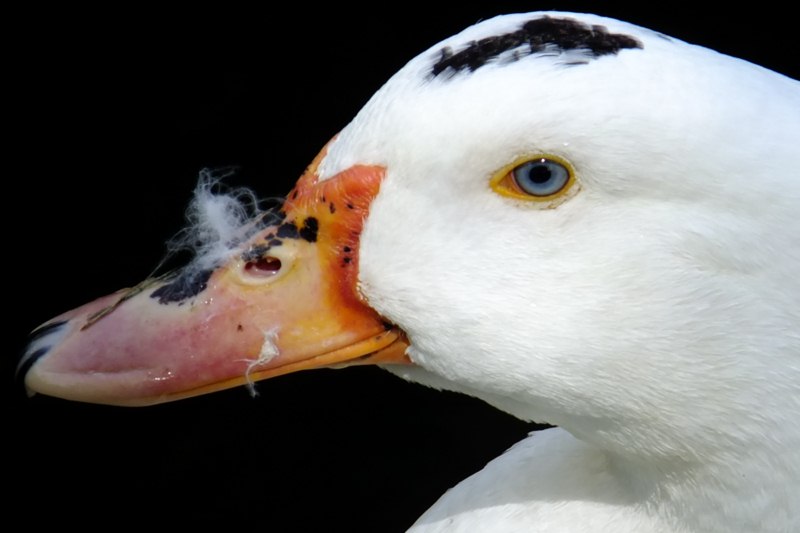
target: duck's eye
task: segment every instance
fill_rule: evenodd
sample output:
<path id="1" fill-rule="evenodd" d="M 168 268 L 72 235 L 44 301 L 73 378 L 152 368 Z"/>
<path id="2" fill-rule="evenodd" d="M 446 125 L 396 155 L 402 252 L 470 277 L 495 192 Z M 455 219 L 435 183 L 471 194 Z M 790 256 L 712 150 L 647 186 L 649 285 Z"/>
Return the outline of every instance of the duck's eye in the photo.
<path id="1" fill-rule="evenodd" d="M 574 182 L 574 172 L 570 164 L 560 158 L 552 156 L 538 156 L 531 158 L 526 158 L 502 169 L 491 181 L 491 185 L 494 190 L 503 195 L 521 199 L 539 201 L 547 201 L 559 198 L 571 188 Z"/>
<path id="2" fill-rule="evenodd" d="M 555 161 L 544 158 L 524 163 L 518 166 L 511 171 L 516 184 L 522 191 L 533 196 L 542 197 L 550 196 L 560 191 L 567 185 L 570 175 L 569 170 L 561 164 Z"/>

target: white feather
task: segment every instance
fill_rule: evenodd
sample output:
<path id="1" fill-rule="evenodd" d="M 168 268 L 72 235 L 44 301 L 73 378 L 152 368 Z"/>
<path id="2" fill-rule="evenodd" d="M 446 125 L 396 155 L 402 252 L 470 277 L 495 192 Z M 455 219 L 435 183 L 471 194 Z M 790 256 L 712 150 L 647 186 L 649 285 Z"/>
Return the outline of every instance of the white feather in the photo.
<path id="1" fill-rule="evenodd" d="M 193 259 L 186 269 L 199 271 L 212 269 L 223 263 L 241 251 L 239 246 L 259 230 L 260 226 L 256 221 L 261 213 L 256 195 L 248 188 L 239 188 L 231 189 L 224 186 L 221 181 L 230 175 L 231 171 L 206 169 L 201 172 L 190 204 L 186 212 L 187 226 L 168 242 L 168 251 L 170 255 L 186 250 L 192 253 Z"/>

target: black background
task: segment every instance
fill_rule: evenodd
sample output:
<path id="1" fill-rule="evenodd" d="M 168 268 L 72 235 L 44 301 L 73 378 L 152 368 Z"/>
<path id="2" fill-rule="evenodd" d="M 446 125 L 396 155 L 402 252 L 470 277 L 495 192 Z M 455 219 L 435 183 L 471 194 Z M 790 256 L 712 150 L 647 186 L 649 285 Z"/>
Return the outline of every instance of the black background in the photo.
<path id="1" fill-rule="evenodd" d="M 554 8 L 594 12 L 628 20 L 798 77 L 793 16 L 786 13 L 703 11 L 673 6 L 668 13 L 587 2 L 495 2 L 485 9 L 460 7 L 437 13 L 397 6 L 371 11 L 288 7 L 284 13 L 187 8 L 182 12 L 136 6 L 127 9 L 17 13 L 5 20 L 20 36 L 6 45 L 7 126 L 12 140 L 7 141 L 4 194 L 7 333 L 13 341 L 5 358 L 7 414 L 4 480 L 11 492 L 8 509 L 34 524 L 51 519 L 92 528 L 137 522 L 154 525 L 250 525 L 270 531 L 402 531 L 445 490 L 523 437 L 532 428 L 472 399 L 407 384 L 375 368 L 307 372 L 261 383 L 255 400 L 242 388 L 144 410 L 85 405 L 42 397 L 26 398 L 13 376 L 14 358 L 24 345 L 26 332 L 56 314 L 145 277 L 164 254 L 163 242 L 183 225 L 183 213 L 200 168 L 236 165 L 240 171 L 231 183 L 249 184 L 262 196 L 283 195 L 325 142 L 345 125 L 376 89 L 409 59 L 441 39 L 477 21 L 499 13 Z"/>

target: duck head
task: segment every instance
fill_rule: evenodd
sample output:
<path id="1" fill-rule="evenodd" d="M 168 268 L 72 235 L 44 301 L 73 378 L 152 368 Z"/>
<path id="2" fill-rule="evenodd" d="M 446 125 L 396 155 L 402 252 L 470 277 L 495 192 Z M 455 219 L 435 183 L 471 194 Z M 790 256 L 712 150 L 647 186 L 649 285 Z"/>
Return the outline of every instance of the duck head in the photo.
<path id="1" fill-rule="evenodd" d="M 393 77 L 312 164 L 279 211 L 257 220 L 219 261 L 108 296 L 54 319 L 37 330 L 22 363 L 30 390 L 77 400 L 130 405 L 168 401 L 305 368 L 375 362 L 410 380 L 474 395 L 520 417 L 558 424 L 582 439 L 628 453 L 688 458 L 775 430 L 783 413 L 797 411 L 798 349 L 798 182 L 793 177 L 800 162 L 791 132 L 800 131 L 798 83 L 760 68 L 626 24 L 592 16 L 552 13 L 505 16 L 478 24 L 422 53 Z"/>

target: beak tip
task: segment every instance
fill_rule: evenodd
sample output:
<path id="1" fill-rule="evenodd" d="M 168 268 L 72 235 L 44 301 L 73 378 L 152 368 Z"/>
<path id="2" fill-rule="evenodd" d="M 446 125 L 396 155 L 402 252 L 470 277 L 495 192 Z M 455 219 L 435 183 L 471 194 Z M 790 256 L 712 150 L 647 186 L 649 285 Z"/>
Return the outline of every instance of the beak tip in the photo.
<path id="1" fill-rule="evenodd" d="M 67 325 L 68 321 L 55 321 L 43 325 L 32 331 L 29 337 L 27 346 L 23 350 L 18 360 L 15 372 L 15 379 L 24 385 L 28 396 L 32 396 L 37 392 L 27 387 L 27 377 L 36 363 L 46 356 L 49 351 L 61 340 L 68 329 Z"/>
<path id="2" fill-rule="evenodd" d="M 28 338 L 28 344 L 22 352 L 20 356 L 15 374 L 16 379 L 24 380 L 31 368 L 43 357 L 61 340 L 66 329 L 67 321 L 64 320 L 42 325 L 33 330 Z"/>

